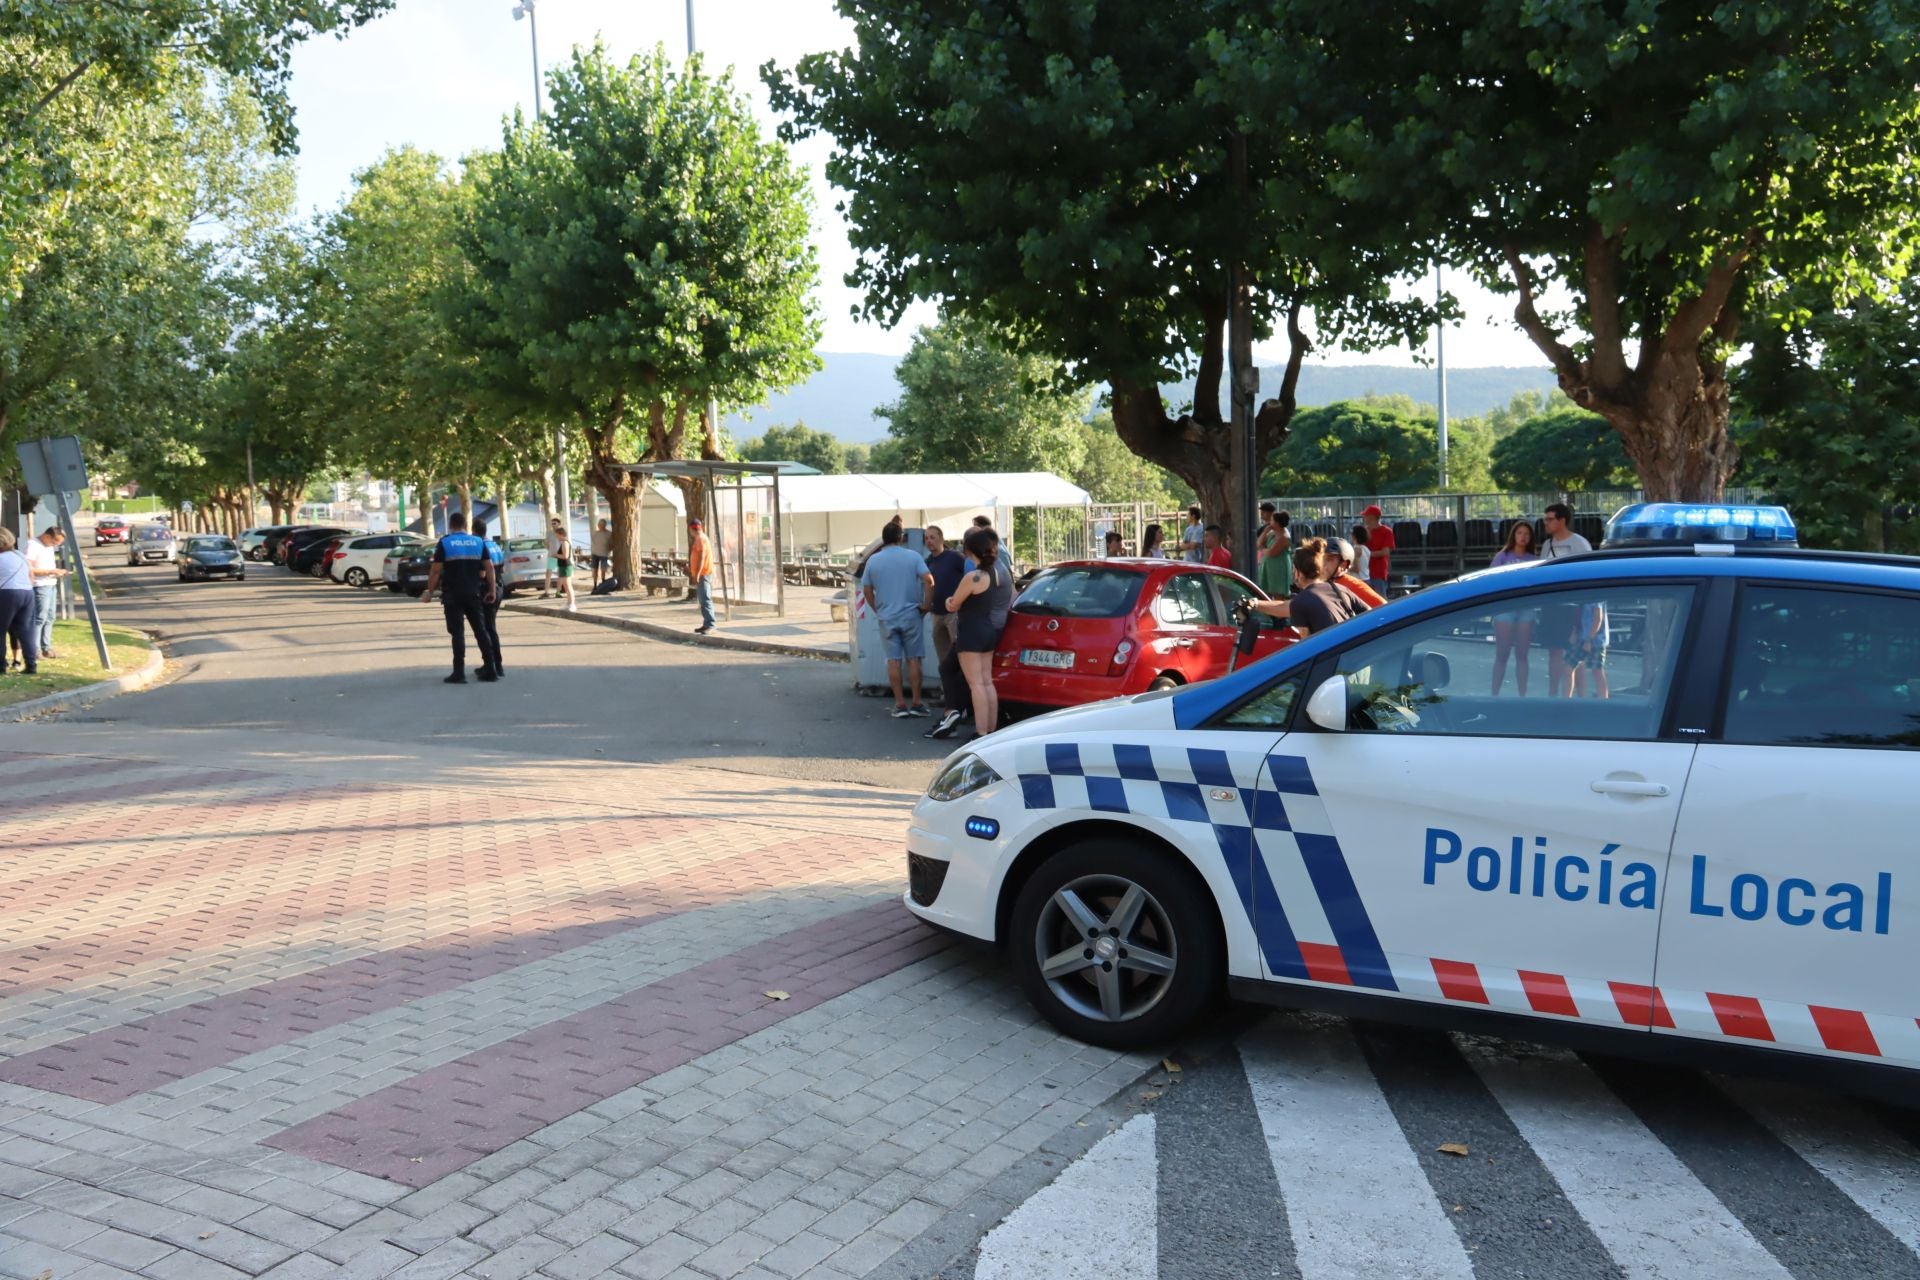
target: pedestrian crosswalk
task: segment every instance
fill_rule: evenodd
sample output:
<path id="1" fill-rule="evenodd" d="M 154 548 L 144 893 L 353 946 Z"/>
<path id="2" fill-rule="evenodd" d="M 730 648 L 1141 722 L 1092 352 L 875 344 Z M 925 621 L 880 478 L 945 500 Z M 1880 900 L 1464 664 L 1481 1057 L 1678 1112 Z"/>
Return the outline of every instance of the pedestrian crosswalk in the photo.
<path id="1" fill-rule="evenodd" d="M 1236 1050 L 1182 1075 L 1148 1113 L 1128 1121 L 1003 1219 L 979 1241 L 977 1280 L 1157 1274 L 1161 1278 L 1283 1276 L 1312 1280 L 1468 1280 L 1475 1277 L 1628 1277 L 1637 1280 L 1790 1280 L 1920 1277 L 1920 1122 L 1906 1113 L 1828 1092 L 1469 1036 L 1415 1031 L 1280 1013 L 1241 1037 Z"/>

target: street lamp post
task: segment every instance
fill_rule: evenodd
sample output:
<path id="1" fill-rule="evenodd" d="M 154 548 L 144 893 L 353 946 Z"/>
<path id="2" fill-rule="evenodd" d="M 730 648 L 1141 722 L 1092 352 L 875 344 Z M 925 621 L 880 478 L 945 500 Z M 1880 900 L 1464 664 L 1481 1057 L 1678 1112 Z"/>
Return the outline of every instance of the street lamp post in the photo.
<path id="1" fill-rule="evenodd" d="M 564 425 L 555 425 L 553 438 L 558 512 L 566 535 L 571 541 L 571 498 Z M 515 20 L 526 19 L 529 25 L 532 53 L 534 89 L 534 115 L 537 124 L 542 114 L 541 82 L 537 40 L 536 0 L 518 0 L 512 11 Z M 505 521 L 504 506 L 499 516 Z"/>

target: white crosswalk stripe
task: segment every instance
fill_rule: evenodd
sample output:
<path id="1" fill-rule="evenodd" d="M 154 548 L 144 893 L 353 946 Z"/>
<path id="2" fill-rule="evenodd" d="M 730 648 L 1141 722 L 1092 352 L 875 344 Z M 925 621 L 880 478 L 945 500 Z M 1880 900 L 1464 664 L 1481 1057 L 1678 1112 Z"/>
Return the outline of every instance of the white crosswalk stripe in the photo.
<path id="1" fill-rule="evenodd" d="M 1920 1149 L 1868 1107 L 1836 1094 L 1736 1076 L 1711 1080 L 1675 1066 L 1675 1085 L 1701 1089 L 1700 1107 L 1721 1117 L 1696 1129 L 1648 1102 L 1609 1059 L 1584 1060 L 1573 1052 L 1456 1035 L 1450 1040 L 1499 1110 L 1475 1091 L 1477 1115 L 1504 1114 L 1551 1181 L 1557 1188 L 1593 1241 L 1630 1280 L 1779 1280 L 1844 1273 L 1851 1256 L 1878 1276 L 1920 1277 Z M 1400 1095 L 1382 1084 L 1353 1030 L 1333 1020 L 1274 1017 L 1241 1038 L 1237 1048 L 1247 1091 L 1233 1124 L 1257 1163 L 1263 1144 L 1275 1180 L 1243 1195 L 1279 1193 L 1287 1226 L 1276 1217 L 1243 1247 L 1281 1237 L 1300 1280 L 1465 1280 L 1476 1275 L 1473 1220 L 1436 1193 L 1443 1170 L 1407 1137 L 1418 1115 L 1423 1126 L 1453 1094 Z M 1211 1184 L 1200 1208 L 1189 1208 L 1157 1168 L 1160 1152 L 1196 1152 L 1183 1166 L 1218 1171 L 1218 1105 L 1180 1113 L 1157 1130 L 1151 1113 L 1129 1121 L 1013 1212 L 980 1243 L 977 1280 L 1208 1274 L 1206 1262 L 1163 1253 L 1157 1237 L 1211 1240 L 1242 1214 Z M 1498 1193 L 1466 1208 L 1468 1214 L 1506 1213 L 1508 1229 L 1524 1233 L 1539 1226 L 1537 1188 L 1504 1205 Z M 1701 1148 L 1707 1134 L 1739 1134 L 1737 1148 Z M 1542 1250 L 1539 1276 L 1575 1275 Z M 1503 1170 L 1487 1164 L 1488 1191 L 1496 1191 Z M 1717 1087 L 1733 1107 L 1708 1107 Z M 1179 1106 L 1178 1086 L 1159 1106 Z M 1205 1069 L 1234 1070 L 1231 1058 Z"/>
<path id="2" fill-rule="evenodd" d="M 1331 1027 L 1310 1034 L 1280 1033 L 1270 1023 L 1242 1041 L 1241 1052 L 1290 1223 L 1299 1269 L 1305 1280 L 1385 1280 L 1388 1276 L 1435 1280 L 1473 1276 L 1473 1267 L 1356 1045 L 1345 1028 Z"/>
<path id="3" fill-rule="evenodd" d="M 1652 1133 L 1573 1054 L 1547 1051 L 1523 1059 L 1463 1037 L 1459 1048 L 1626 1276 L 1661 1280 L 1711 1276 L 1734 1280 L 1778 1280 L 1790 1274 Z"/>
<path id="4" fill-rule="evenodd" d="M 1109 1280 L 1116 1276 L 1151 1277 L 1158 1273 L 1156 1148 L 1153 1116 L 1142 1114 L 1104 1138 L 1052 1183 L 1011 1213 L 981 1241 L 975 1280 L 1022 1280 L 1043 1276 L 1055 1280 Z"/>
<path id="5" fill-rule="evenodd" d="M 1730 1096 L 1916 1254 L 1920 1254 L 1920 1152 L 1900 1137 L 1886 1132 L 1864 1110 L 1845 1099 L 1768 1082 L 1733 1079 L 1720 1085 Z"/>

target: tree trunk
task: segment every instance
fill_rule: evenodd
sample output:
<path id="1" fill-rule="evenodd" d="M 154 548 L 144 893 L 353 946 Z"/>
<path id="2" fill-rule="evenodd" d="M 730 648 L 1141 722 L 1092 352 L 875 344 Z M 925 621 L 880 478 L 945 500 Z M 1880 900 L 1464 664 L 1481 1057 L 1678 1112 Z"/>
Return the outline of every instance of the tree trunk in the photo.
<path id="1" fill-rule="evenodd" d="M 457 490 L 460 502 L 460 508 L 466 525 L 470 529 L 473 521 L 472 492 L 471 479 L 464 476 L 457 484 Z"/>
<path id="2" fill-rule="evenodd" d="M 1150 380 L 1115 379 L 1111 382 L 1113 419 L 1117 435 L 1134 454 L 1179 476 L 1193 488 L 1207 522 L 1219 525 L 1230 537 L 1251 536 L 1252 531 L 1237 530 L 1238 460 L 1233 456 L 1231 426 L 1220 419 L 1218 388 L 1223 362 L 1224 308 L 1218 318 L 1208 310 L 1206 341 L 1201 354 L 1195 414 L 1170 419 L 1158 386 Z M 1299 323 L 1300 308 L 1296 303 L 1288 314 L 1289 355 L 1278 396 L 1263 402 L 1254 418 L 1256 454 L 1263 461 L 1284 443 L 1296 405 L 1295 396 L 1300 368 L 1311 345 Z"/>
<path id="3" fill-rule="evenodd" d="M 1638 322 L 1639 350 L 1636 362 L 1628 364 L 1625 347 L 1627 328 L 1619 283 L 1621 235 L 1590 222 L 1583 250 L 1583 291 L 1593 340 L 1582 359 L 1536 311 L 1533 273 L 1518 247 L 1508 246 L 1505 255 L 1519 295 L 1514 318 L 1552 363 L 1561 389 L 1579 406 L 1603 416 L 1618 433 L 1650 501 L 1720 501 L 1739 456 L 1728 432 L 1730 410 L 1725 365 L 1716 353 L 1731 346 L 1741 318 L 1735 293 L 1756 236 L 1732 246 L 1716 260 L 1696 292 L 1680 300 L 1667 315 L 1664 299 L 1650 303 Z"/>
<path id="4" fill-rule="evenodd" d="M 624 464 L 618 453 L 618 436 L 625 414 L 624 395 L 616 398 L 607 418 L 599 422 L 584 422 L 581 434 L 587 446 L 586 478 L 608 503 L 612 537 L 613 574 L 622 589 L 630 589 L 638 577 L 641 567 L 640 531 L 641 490 L 636 475 L 620 469 Z"/>

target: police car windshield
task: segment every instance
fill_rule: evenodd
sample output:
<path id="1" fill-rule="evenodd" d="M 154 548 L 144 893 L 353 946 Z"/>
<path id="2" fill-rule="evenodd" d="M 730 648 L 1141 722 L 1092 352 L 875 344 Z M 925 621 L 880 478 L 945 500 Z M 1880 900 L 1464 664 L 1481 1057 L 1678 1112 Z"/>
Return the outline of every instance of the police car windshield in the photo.
<path id="1" fill-rule="evenodd" d="M 1036 578 L 1013 606 L 1013 612 L 1072 618 L 1111 618 L 1130 613 L 1137 603 L 1146 576 L 1141 570 L 1103 566 L 1071 566 L 1048 570 Z"/>

